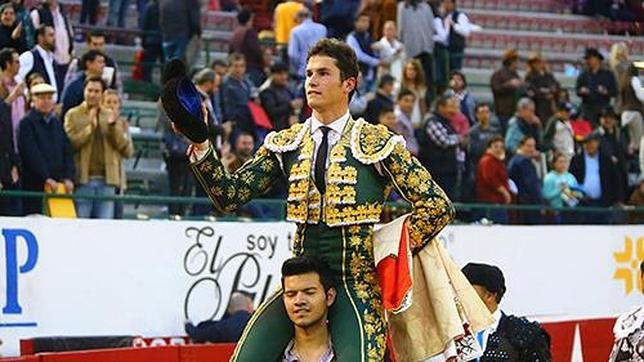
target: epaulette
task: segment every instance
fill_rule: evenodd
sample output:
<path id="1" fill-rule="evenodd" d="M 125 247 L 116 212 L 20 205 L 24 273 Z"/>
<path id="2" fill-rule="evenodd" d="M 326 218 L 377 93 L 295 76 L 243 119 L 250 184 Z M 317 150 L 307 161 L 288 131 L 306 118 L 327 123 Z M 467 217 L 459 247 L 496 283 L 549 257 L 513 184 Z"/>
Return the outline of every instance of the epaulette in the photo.
<path id="1" fill-rule="evenodd" d="M 264 146 L 270 151 L 277 153 L 282 153 L 295 150 L 300 144 L 309 126 L 309 120 L 308 122 L 293 124 L 290 128 L 282 130 L 278 132 L 274 131 L 270 133 L 265 137 Z"/>
<path id="2" fill-rule="evenodd" d="M 373 125 L 360 118 L 356 122 L 351 131 L 351 148 L 353 156 L 362 163 L 367 165 L 376 163 L 381 161 L 388 157 L 398 143 L 405 147 L 405 141 L 403 137 L 399 135 L 395 135 L 382 125 Z"/>
<path id="3" fill-rule="evenodd" d="M 507 320 L 506 329 L 507 337 L 511 345 L 521 349 L 526 348 L 534 344 L 539 339 L 546 339 L 549 346 L 549 335 L 543 330 L 538 322 L 532 322 L 524 317 L 518 317 L 509 315 L 511 316 L 506 316 Z"/>

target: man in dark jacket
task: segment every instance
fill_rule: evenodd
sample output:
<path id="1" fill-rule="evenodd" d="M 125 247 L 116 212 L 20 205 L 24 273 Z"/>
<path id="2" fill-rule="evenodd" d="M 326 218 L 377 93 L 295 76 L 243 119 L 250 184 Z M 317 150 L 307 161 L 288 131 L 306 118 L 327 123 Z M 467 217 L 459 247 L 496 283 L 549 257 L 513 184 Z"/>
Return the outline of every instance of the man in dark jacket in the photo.
<path id="1" fill-rule="evenodd" d="M 106 57 L 104 53 L 96 50 L 90 50 L 81 57 L 80 62 L 83 68 L 83 72 L 74 80 L 65 86 L 62 95 L 60 99 L 62 103 L 62 118 L 72 108 L 81 104 L 84 99 L 85 80 L 91 78 L 101 78 L 106 64 Z"/>
<path id="2" fill-rule="evenodd" d="M 255 135 L 256 128 L 248 103 L 257 97 L 257 91 L 253 84 L 248 78 L 246 74 L 246 64 L 245 57 L 239 53 L 234 53 L 229 56 L 230 70 L 229 74 L 225 79 L 222 85 L 223 104 L 225 104 L 224 113 L 224 122 L 230 121 L 234 122 L 234 128 L 232 140 L 230 141 L 234 143 L 234 139 L 238 131 L 244 131 Z"/>
<path id="3" fill-rule="evenodd" d="M 536 148 L 536 142 L 533 136 L 525 136 L 520 142 L 516 153 L 509 162 L 508 169 L 509 178 L 515 182 L 518 190 L 518 204 L 527 205 L 540 205 L 542 202 L 541 190 L 542 186 L 532 159 L 539 154 Z M 542 218 L 539 211 L 523 211 L 518 213 L 519 223 L 524 224 L 538 224 L 542 222 Z"/>
<path id="4" fill-rule="evenodd" d="M 601 136 L 595 132 L 589 135 L 585 140 L 583 147 L 584 151 L 578 154 L 572 159 L 570 167 L 570 173 L 573 174 L 578 181 L 584 193 L 584 198 L 580 203 L 581 206 L 601 207 L 608 207 L 622 199 L 622 191 L 620 187 L 616 187 L 619 183 L 619 172 L 616 165 L 609 156 L 602 153 L 599 146 Z M 589 213 L 580 218 L 585 223 L 605 223 L 609 222 L 610 214 L 602 213 Z"/>
<path id="5" fill-rule="evenodd" d="M 0 102 L 0 190 L 14 190 L 19 189 L 18 156 L 15 151 L 13 136 L 13 126 L 11 118 L 11 107 L 4 102 Z M 21 206 L 18 199 L 6 197 L 0 197 L 0 215 L 20 216 Z"/>
<path id="6" fill-rule="evenodd" d="M 440 96 L 436 101 L 435 111 L 428 119 L 424 128 L 418 134 L 417 138 L 419 142 L 420 149 L 419 154 L 419 162 L 429 170 L 436 181 L 452 200 L 454 195 L 458 172 L 457 160 L 456 155 L 457 149 L 463 141 L 463 137 L 458 134 L 451 125 L 450 120 L 459 110 L 459 102 L 457 98 L 446 96 Z"/>
<path id="7" fill-rule="evenodd" d="M 23 190 L 43 192 L 45 185 L 55 190 L 58 182 L 64 183 L 67 194 L 73 192 L 74 185 L 71 181 L 74 175 L 74 164 L 72 148 L 61 121 L 53 114 L 54 105 L 53 96 L 55 88 L 48 84 L 39 84 L 31 88 L 33 107 L 21 122 L 19 127 L 18 148 L 23 170 Z M 24 214 L 42 213 L 42 200 L 38 198 L 25 198 L 24 203 Z"/>
<path id="8" fill-rule="evenodd" d="M 297 116 L 300 112 L 304 101 L 300 98 L 295 98 L 293 94 L 288 87 L 288 66 L 283 63 L 279 62 L 271 66 L 271 76 L 270 85 L 259 94 L 262 106 L 269 117 L 275 131 L 279 131 L 287 128 L 291 125 L 298 122 Z"/>
<path id="9" fill-rule="evenodd" d="M 187 46 L 190 40 L 194 35 L 201 36 L 200 9 L 200 5 L 198 0 L 184 0 L 180 1 L 174 0 L 159 0 L 159 23 L 162 34 L 163 44 L 163 49 L 166 60 L 170 60 L 174 58 L 184 59 Z"/>
<path id="10" fill-rule="evenodd" d="M 218 321 L 204 321 L 195 326 L 190 322 L 185 323 L 185 330 L 194 343 L 203 343 L 207 342 L 216 343 L 234 343 L 238 341 L 254 310 L 253 301 L 249 296 L 241 292 L 234 292 L 231 296 L 229 304 L 224 317 Z"/>
<path id="11" fill-rule="evenodd" d="M 394 107 L 393 95 L 395 78 L 389 74 L 385 74 L 378 80 L 378 88 L 375 95 L 375 98 L 369 101 L 364 115 L 365 120 L 373 124 L 378 124 L 378 118 L 382 109 L 393 109 Z"/>
<path id="12" fill-rule="evenodd" d="M 263 70 L 264 66 L 263 55 L 260 45 L 257 32 L 253 26 L 254 14 L 245 8 L 237 14 L 238 25 L 233 34 L 230 46 L 230 51 L 243 54 L 246 61 L 248 75 L 251 81 L 258 87 L 266 80 L 266 75 Z"/>
<path id="13" fill-rule="evenodd" d="M 501 360 L 528 362 L 548 362 L 552 361 L 550 349 L 550 335 L 536 322 L 531 322 L 525 318 L 506 314 L 498 307 L 506 291 L 505 279 L 501 270 L 497 266 L 475 263 L 469 263 L 461 270 L 491 313 L 495 321 L 491 327 L 479 332 L 476 337 L 485 352 L 479 360 L 481 362 L 489 362 Z"/>
<path id="14" fill-rule="evenodd" d="M 583 117 L 591 122 L 594 128 L 599 125 L 600 111 L 609 105 L 612 98 L 617 95 L 617 84 L 613 72 L 607 69 L 601 67 L 604 57 L 596 48 L 588 48 L 585 52 L 584 60 L 585 59 L 587 68 L 578 76 L 576 83 L 576 92 L 582 100 L 581 110 Z"/>
<path id="15" fill-rule="evenodd" d="M 514 115 L 516 108 L 519 93 L 519 89 L 522 85 L 522 82 L 517 71 L 519 63 L 519 55 L 517 49 L 510 49 L 504 53 L 503 59 L 502 68 L 494 72 L 490 81 L 494 99 L 495 109 L 501 125 L 502 131 L 505 132 L 509 119 Z"/>

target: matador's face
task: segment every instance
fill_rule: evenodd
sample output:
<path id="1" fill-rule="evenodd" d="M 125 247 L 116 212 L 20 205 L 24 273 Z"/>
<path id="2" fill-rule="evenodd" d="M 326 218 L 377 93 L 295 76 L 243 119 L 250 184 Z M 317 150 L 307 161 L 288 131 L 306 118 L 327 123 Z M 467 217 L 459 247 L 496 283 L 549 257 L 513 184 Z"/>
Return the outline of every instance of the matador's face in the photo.
<path id="1" fill-rule="evenodd" d="M 355 86 L 355 78 L 348 78 L 342 82 L 340 69 L 337 67 L 335 59 L 328 56 L 320 55 L 315 55 L 310 57 L 307 64 L 305 87 L 307 102 L 310 107 L 314 110 L 320 112 L 333 107 L 339 104 L 348 104 L 348 96 Z"/>

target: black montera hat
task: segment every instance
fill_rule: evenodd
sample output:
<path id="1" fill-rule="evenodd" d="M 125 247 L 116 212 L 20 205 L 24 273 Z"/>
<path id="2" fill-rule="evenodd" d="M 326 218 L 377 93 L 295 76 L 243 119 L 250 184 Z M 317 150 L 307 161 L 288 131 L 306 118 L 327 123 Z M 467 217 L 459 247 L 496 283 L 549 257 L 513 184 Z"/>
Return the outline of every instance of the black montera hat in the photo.
<path id="1" fill-rule="evenodd" d="M 501 296 L 506 292 L 505 280 L 502 271 L 497 267 L 492 265 L 477 263 L 469 263 L 461 269 L 463 273 L 472 285 L 479 285 L 485 287 L 489 292 L 497 294 Z"/>
<path id="2" fill-rule="evenodd" d="M 162 88 L 161 99 L 163 107 L 169 118 L 178 130 L 189 139 L 196 143 L 202 143 L 207 139 L 208 133 L 207 125 L 204 121 L 202 107 L 202 98 L 192 81 L 188 78 L 185 64 L 180 59 L 173 59 L 165 65 L 162 76 L 163 90 Z"/>

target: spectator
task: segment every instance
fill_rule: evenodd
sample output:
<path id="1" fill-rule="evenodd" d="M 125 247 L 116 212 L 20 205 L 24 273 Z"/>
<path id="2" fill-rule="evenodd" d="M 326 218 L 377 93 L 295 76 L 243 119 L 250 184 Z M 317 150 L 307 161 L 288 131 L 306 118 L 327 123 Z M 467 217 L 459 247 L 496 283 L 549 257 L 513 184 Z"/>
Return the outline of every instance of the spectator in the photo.
<path id="1" fill-rule="evenodd" d="M 576 81 L 576 92 L 582 100 L 581 111 L 583 116 L 596 128 L 599 124 L 599 114 L 602 109 L 610 105 L 611 99 L 617 95 L 617 87 L 615 77 L 611 71 L 602 68 L 603 55 L 596 48 L 587 48 L 585 52 L 584 58 L 586 62 L 586 68 L 579 76 Z"/>
<path id="2" fill-rule="evenodd" d="M 543 121 L 550 119 L 555 111 L 556 99 L 560 86 L 559 82 L 555 79 L 554 75 L 549 71 L 545 62 L 539 53 L 531 53 L 528 59 L 528 71 L 525 77 L 525 82 L 528 96 L 534 101 L 536 109 L 536 115 Z"/>
<path id="3" fill-rule="evenodd" d="M 637 186 L 633 192 L 630 196 L 628 202 L 629 205 L 637 207 L 644 207 L 644 174 L 640 174 Z M 629 217 L 630 223 L 635 224 L 644 224 L 644 211 L 637 211 L 635 212 L 630 212 Z"/>
<path id="4" fill-rule="evenodd" d="M 386 106 L 379 109 L 378 120 L 378 124 L 386 127 L 391 133 L 396 133 L 396 122 L 397 122 L 395 113 L 393 108 Z"/>
<path id="5" fill-rule="evenodd" d="M 113 27 L 126 28 L 126 22 L 127 12 L 129 5 L 129 0 L 109 0 L 107 22 L 107 26 Z"/>
<path id="6" fill-rule="evenodd" d="M 20 67 L 19 56 L 17 51 L 12 48 L 5 48 L 0 50 L 0 67 L 2 74 L 0 84 L 0 97 L 4 99 L 4 103 L 10 106 L 9 110 L 13 133 L 12 135 L 14 147 L 17 149 L 17 134 L 19 123 L 24 117 L 26 110 L 26 100 L 24 95 L 25 87 L 25 82 L 17 83 L 15 79 Z"/>
<path id="7" fill-rule="evenodd" d="M 622 190 L 622 195 L 625 195 L 625 191 L 627 187 L 626 166 L 626 151 L 628 142 L 626 134 L 617 126 L 617 116 L 612 107 L 607 107 L 600 112 L 600 126 L 596 131 L 600 136 L 600 153 L 609 157 L 618 170 L 618 175 L 619 181 L 617 185 L 613 185 L 613 191 L 617 188 Z"/>
<path id="8" fill-rule="evenodd" d="M 577 180 L 572 174 L 568 172 L 568 165 L 570 161 L 566 155 L 559 153 L 555 153 L 552 160 L 552 169 L 545 177 L 543 182 L 542 195 L 545 201 L 553 208 L 561 208 L 565 206 L 572 207 L 576 206 L 583 196 L 579 191 L 579 186 Z M 563 222 L 566 223 L 572 218 L 566 216 L 566 214 L 559 211 L 554 211 L 554 223 L 559 224 Z"/>
<path id="9" fill-rule="evenodd" d="M 358 13 L 366 13 L 370 19 L 370 29 L 369 31 L 373 39 L 378 39 L 383 36 L 382 32 L 385 22 L 390 21 L 395 21 L 396 16 L 395 12 L 396 6 L 396 2 L 393 0 L 389 0 L 386 5 L 385 0 L 362 0 Z M 390 13 L 392 9 L 394 13 Z"/>
<path id="10" fill-rule="evenodd" d="M 29 11 L 25 7 L 24 0 L 12 0 L 16 14 L 16 18 L 18 22 L 22 25 L 22 29 L 26 45 L 26 50 L 33 48 L 35 45 L 35 29 L 31 19 Z"/>
<path id="11" fill-rule="evenodd" d="M 215 95 L 214 93 L 218 85 L 218 76 L 212 69 L 204 68 L 195 74 L 193 81 L 195 84 L 196 88 L 201 95 L 202 101 L 205 105 L 207 110 L 209 138 L 210 142 L 214 145 L 215 149 L 220 150 L 224 142 L 226 142 L 231 129 L 230 123 L 223 124 L 222 119 L 218 117 L 213 100 Z"/>
<path id="12" fill-rule="evenodd" d="M 298 256 L 285 261 L 282 267 L 282 283 L 284 308 L 288 317 L 293 324 L 294 336 L 285 349 L 282 361 L 335 361 L 336 357 L 333 347 L 327 319 L 329 309 L 335 301 L 337 293 L 332 281 L 329 277 L 328 267 L 321 262 L 309 256 Z M 300 313 L 300 309 L 306 309 L 308 313 Z"/>
<path id="13" fill-rule="evenodd" d="M 467 89 L 467 83 L 465 75 L 459 71 L 452 71 L 450 75 L 450 80 L 449 84 L 450 88 L 447 92 L 447 94 L 455 97 L 460 101 L 460 112 L 467 117 L 469 125 L 474 125 L 476 122 L 475 111 L 475 100 L 472 94 Z"/>
<path id="14" fill-rule="evenodd" d="M 304 0 L 288 0 L 278 4 L 275 8 L 273 13 L 274 17 L 273 28 L 274 28 L 276 45 L 279 47 L 286 47 L 289 40 L 291 31 L 297 24 L 297 13 L 306 7 L 303 4 Z"/>
<path id="15" fill-rule="evenodd" d="M 142 59 L 143 75 L 143 80 L 150 82 L 152 81 L 152 74 L 157 58 L 162 65 L 165 59 L 163 51 L 163 41 L 159 21 L 160 14 L 159 9 L 159 0 L 149 0 L 145 8 L 143 18 L 142 31 L 147 32 L 142 37 L 142 45 L 144 54 Z"/>
<path id="16" fill-rule="evenodd" d="M 31 102 L 32 98 L 30 92 L 34 85 L 41 84 L 47 83 L 46 82 L 43 76 L 39 73 L 33 73 L 27 78 L 26 83 L 27 93 L 26 106 L 27 104 L 26 111 L 29 111 L 32 107 Z M 56 108 L 55 111 L 56 113 Z"/>
<path id="17" fill-rule="evenodd" d="M 486 151 L 481 158 L 477 166 L 476 181 L 476 189 L 478 201 L 483 203 L 502 204 L 511 204 L 512 198 L 509 189 L 509 179 L 504 161 L 505 157 L 505 152 L 504 141 L 502 137 L 497 135 L 492 137 L 488 142 Z M 494 209 L 487 212 L 489 218 L 498 224 L 508 224 L 508 219 L 507 209 Z"/>
<path id="18" fill-rule="evenodd" d="M 82 64 L 83 72 L 78 77 L 64 87 L 61 99 L 62 103 L 62 115 L 64 117 L 68 110 L 79 105 L 83 102 L 84 96 L 85 80 L 87 79 L 96 77 L 101 78 L 104 72 L 106 56 L 102 52 L 94 50 L 90 50 L 81 57 L 80 62 Z"/>
<path id="19" fill-rule="evenodd" d="M 122 94 L 123 90 L 123 86 L 120 73 L 118 70 L 118 66 L 115 60 L 106 54 L 106 38 L 103 32 L 95 30 L 88 34 L 86 39 L 87 49 L 97 51 L 103 54 L 105 60 L 105 64 L 101 77 L 105 82 L 107 84 L 108 88 L 117 90 Z M 69 84 L 84 72 L 84 68 L 80 59 L 74 58 L 70 63 L 65 80 L 65 85 Z"/>
<path id="20" fill-rule="evenodd" d="M 56 190 L 58 181 L 64 183 L 66 193 L 72 193 L 74 188 L 72 180 L 74 173 L 74 163 L 71 145 L 62 124 L 53 113 L 55 88 L 48 84 L 39 84 L 30 89 L 33 107 L 20 123 L 18 135 L 18 146 L 22 169 L 22 183 L 24 191 L 31 191 L 42 192 L 46 185 L 50 190 Z M 23 203 L 23 210 L 25 214 L 41 213 L 43 200 L 39 198 L 24 198 Z"/>
<path id="21" fill-rule="evenodd" d="M 41 6 L 31 11 L 30 15 L 32 22 L 36 29 L 43 24 L 53 28 L 55 35 L 55 49 L 52 49 L 54 56 L 54 65 L 58 90 L 60 91 L 64 85 L 64 78 L 69 64 L 72 58 L 73 46 L 73 37 L 74 39 L 73 29 L 66 15 L 57 0 L 42 0 Z"/>
<path id="22" fill-rule="evenodd" d="M 15 9 L 12 3 L 6 3 L 0 7 L 0 49 L 5 48 L 15 48 L 20 54 L 28 50 L 22 23 L 16 21 L 16 14 Z"/>
<path id="23" fill-rule="evenodd" d="M 469 263 L 461 270 L 494 318 L 493 324 L 479 333 L 477 338 L 481 343 L 481 347 L 484 351 L 481 361 L 493 360 L 500 356 L 508 356 L 508 359 L 515 359 L 519 361 L 552 361 L 550 346 L 550 338 L 548 334 L 538 323 L 529 321 L 525 318 L 505 314 L 499 307 L 506 290 L 505 279 L 501 270 L 497 267 L 492 265 L 473 263 Z"/>
<path id="24" fill-rule="evenodd" d="M 627 152 L 630 155 L 636 154 L 639 149 L 639 142 L 643 134 L 643 122 L 642 112 L 644 112 L 644 89 L 640 80 L 637 68 L 631 64 L 628 70 L 625 81 L 619 83 L 619 90 L 618 94 L 621 101 L 621 126 L 627 128 L 629 141 Z"/>
<path id="25" fill-rule="evenodd" d="M 494 72 L 490 81 L 494 99 L 495 110 L 500 122 L 501 128 L 504 133 L 507 128 L 509 119 L 515 114 L 519 91 L 522 85 L 521 80 L 517 71 L 519 63 L 519 55 L 517 49 L 510 49 L 505 52 L 503 56 L 502 68 Z"/>
<path id="26" fill-rule="evenodd" d="M 235 130 L 244 131 L 255 135 L 255 125 L 247 103 L 256 98 L 257 92 L 253 84 L 246 76 L 246 64 L 244 56 L 238 53 L 234 53 L 229 56 L 230 72 L 224 81 L 222 87 L 223 103 L 225 104 L 224 113 L 224 121 L 234 121 Z"/>
<path id="27" fill-rule="evenodd" d="M 354 118 L 358 118 L 362 116 L 366 110 L 369 101 L 373 100 L 375 97 L 375 92 L 362 93 L 360 92 L 353 92 L 350 102 L 349 107 L 350 113 Z M 359 72 L 357 84 L 360 85 L 363 81 L 362 74 Z"/>
<path id="28" fill-rule="evenodd" d="M 134 147 L 132 138 L 130 133 L 128 120 L 122 117 L 121 116 L 121 99 L 118 91 L 111 89 L 106 89 L 104 93 L 103 92 L 102 103 L 103 107 L 111 111 L 119 124 L 121 124 L 127 137 L 128 143 L 124 153 L 125 154 L 120 163 L 121 175 L 120 186 L 115 191 L 117 195 L 124 195 L 127 185 L 127 180 L 124 162 L 124 158 L 130 158 L 134 153 Z M 123 202 L 118 199 L 115 203 L 115 219 L 122 219 L 123 213 Z"/>
<path id="29" fill-rule="evenodd" d="M 617 42 L 611 46 L 608 64 L 609 68 L 613 73 L 616 80 L 618 92 L 615 99 L 615 108 L 618 114 L 622 114 L 622 105 L 623 101 L 620 91 L 625 84 L 630 83 L 630 68 L 633 63 L 630 58 L 628 46 L 625 42 Z"/>
<path id="30" fill-rule="evenodd" d="M 421 124 L 424 119 L 427 112 L 427 100 L 426 96 L 427 86 L 424 72 L 420 61 L 415 59 L 411 59 L 406 62 L 403 71 L 403 76 L 401 84 L 401 87 L 412 91 L 415 95 L 415 101 L 411 119 L 415 128 L 421 127 Z"/>
<path id="31" fill-rule="evenodd" d="M 378 57 L 378 55 L 374 52 L 373 41 L 369 32 L 369 15 L 362 13 L 356 17 L 354 24 L 354 31 L 349 34 L 346 39 L 346 43 L 355 51 L 363 78 L 362 86 L 360 89 L 361 92 L 369 92 L 374 90 L 375 86 L 375 80 L 377 67 L 383 63 Z"/>
<path id="32" fill-rule="evenodd" d="M 298 85 L 296 88 L 302 87 L 306 74 L 306 62 L 309 49 L 319 40 L 327 36 L 327 30 L 324 25 L 317 23 L 312 20 L 310 10 L 303 6 L 297 14 L 297 20 L 300 24 L 293 28 L 290 34 L 288 45 L 288 53 L 289 63 L 293 77 Z"/>
<path id="33" fill-rule="evenodd" d="M 223 157 L 222 162 L 228 172 L 233 173 L 238 170 L 241 166 L 251 158 L 255 145 L 254 135 L 245 132 L 241 132 L 235 141 L 233 150 L 222 150 L 222 155 Z"/>
<path id="34" fill-rule="evenodd" d="M 476 106 L 475 111 L 477 123 L 471 128 L 470 128 L 467 139 L 468 149 L 468 155 L 472 168 L 475 169 L 478 164 L 480 159 L 486 151 L 488 147 L 488 143 L 493 137 L 501 135 L 498 127 L 491 122 L 492 116 L 489 104 L 485 103 L 481 103 Z"/>
<path id="35" fill-rule="evenodd" d="M 20 190 L 19 177 L 19 160 L 14 141 L 13 135 L 15 134 L 12 123 L 10 107 L 4 102 L 0 102 L 0 191 L 5 190 Z M 21 216 L 21 205 L 19 199 L 4 196 L 0 198 L 0 215 L 5 216 Z"/>
<path id="36" fill-rule="evenodd" d="M 584 198 L 580 202 L 580 206 L 599 207 L 607 207 L 611 206 L 621 199 L 621 190 L 616 190 L 614 185 L 619 185 L 619 174 L 616 164 L 612 162 L 609 156 L 602 154 L 599 147 L 599 135 L 596 133 L 591 133 L 584 141 L 582 152 L 573 157 L 570 167 L 570 173 L 573 174 L 578 181 L 584 194 Z M 608 213 L 597 213 L 593 212 L 585 215 L 580 221 L 584 223 L 593 224 L 597 224 L 608 223 L 610 216 Z"/>
<path id="37" fill-rule="evenodd" d="M 394 105 L 393 95 L 395 78 L 391 75 L 385 74 L 378 80 L 378 88 L 374 99 L 370 100 L 365 111 L 364 118 L 369 122 L 377 125 L 381 109 L 386 108 L 391 108 L 393 111 Z"/>
<path id="38" fill-rule="evenodd" d="M 570 161 L 574 155 L 575 151 L 575 135 L 570 120 L 572 108 L 570 104 L 566 103 L 559 103 L 557 112 L 547 121 L 543 137 L 543 149 L 546 150 L 561 154 L 566 157 L 567 161 Z"/>
<path id="39" fill-rule="evenodd" d="M 509 121 L 505 139 L 506 146 L 510 153 L 515 153 L 521 140 L 526 136 L 531 136 L 536 140 L 537 148 L 541 151 L 542 137 L 542 129 L 541 122 L 535 113 L 535 106 L 533 101 L 528 98 L 521 98 L 517 104 L 517 108 L 516 115 Z"/>
<path id="40" fill-rule="evenodd" d="M 65 116 L 64 126 L 68 137 L 74 150 L 76 175 L 75 179 L 77 195 L 88 196 L 116 196 L 116 188 L 122 187 L 122 158 L 131 156 L 133 151 L 129 136 L 123 122 L 119 120 L 117 114 L 101 105 L 101 97 L 106 88 L 104 81 L 99 77 L 87 77 L 84 83 L 84 100 L 79 106 L 71 108 Z M 114 218 L 114 201 L 85 199 L 75 199 L 78 218 L 89 218 L 110 219 Z"/>
<path id="41" fill-rule="evenodd" d="M 461 70 L 464 56 L 464 51 L 466 43 L 466 38 L 471 34 L 471 25 L 466 14 L 457 10 L 456 0 L 443 0 L 442 4 L 445 14 L 443 18 L 445 28 L 447 32 L 447 47 L 449 54 L 449 66 L 450 72 L 457 70 Z"/>
<path id="42" fill-rule="evenodd" d="M 199 1 L 195 0 L 186 0 L 182 1 L 170 0 L 158 0 L 159 12 L 159 26 L 163 43 L 163 53 L 166 61 L 176 58 L 181 59 L 185 59 L 187 46 L 190 40 L 194 36 L 201 36 L 200 7 Z"/>
<path id="43" fill-rule="evenodd" d="M 404 50 L 404 45 L 396 38 L 397 30 L 396 23 L 393 21 L 387 21 L 384 25 L 383 36 L 377 44 L 378 50 L 383 63 L 379 68 L 378 72 L 380 75 L 387 74 L 391 74 L 395 79 L 396 85 L 399 86 L 402 79 L 403 62 L 406 57 Z"/>
<path id="44" fill-rule="evenodd" d="M 55 42 L 55 35 L 53 26 L 44 25 L 36 28 L 36 40 L 37 44 L 31 51 L 25 52 L 20 55 L 20 69 L 18 75 L 19 79 L 27 79 L 33 73 L 38 73 L 43 76 L 45 82 L 51 85 L 56 89 L 58 93 L 62 92 L 64 85 L 62 81 L 59 82 L 56 77 L 54 56 Z M 58 98 L 56 94 L 53 94 L 55 103 Z"/>
<path id="45" fill-rule="evenodd" d="M 99 4 L 99 0 L 82 0 L 81 11 L 80 23 L 83 24 L 96 25 Z M 111 6 L 110 9 L 111 11 Z"/>
<path id="46" fill-rule="evenodd" d="M 348 19 L 355 19 L 360 2 L 360 0 L 328 0 L 322 2 L 320 5 L 320 21 L 328 30 L 328 37 L 332 38 L 343 39 L 352 31 L 353 25 Z"/>
<path id="47" fill-rule="evenodd" d="M 406 0 L 398 3 L 397 16 L 397 23 L 399 27 L 399 36 L 400 40 L 405 46 L 405 52 L 408 57 L 416 58 L 422 64 L 423 74 L 423 78 L 430 86 L 432 83 L 432 77 L 434 42 L 433 37 L 435 32 L 434 23 L 434 14 L 431 8 L 427 2 L 419 0 Z M 406 64 L 403 72 L 406 72 Z M 420 99 L 417 93 L 417 101 Z M 409 88 L 406 84 L 402 86 Z M 425 99 L 424 94 L 422 99 Z M 416 127 L 419 124 L 415 123 Z"/>
<path id="48" fill-rule="evenodd" d="M 254 14 L 245 8 L 237 14 L 238 26 L 235 30 L 231 42 L 230 51 L 244 55 L 246 61 L 247 71 L 250 80 L 258 87 L 263 83 L 266 77 L 263 71 L 264 65 L 263 54 L 259 42 L 257 33 L 253 26 Z"/>
<path id="49" fill-rule="evenodd" d="M 517 195 L 517 202 L 521 205 L 541 205 L 542 201 L 542 184 L 532 160 L 540 155 L 536 148 L 536 142 L 533 136 L 524 136 L 520 142 L 516 153 L 511 159 L 507 168 L 509 178 L 516 184 L 518 192 Z M 524 224 L 538 224 L 542 222 L 542 218 L 539 211 L 521 211 L 517 213 L 519 223 Z"/>
<path id="50" fill-rule="evenodd" d="M 185 323 L 185 331 L 194 343 L 235 343 L 239 340 L 246 325 L 249 321 L 254 311 L 253 300 L 247 294 L 240 292 L 232 292 L 226 313 L 222 319 L 218 321 L 204 321 L 195 326 L 190 322 Z"/>
<path id="51" fill-rule="evenodd" d="M 170 196 L 185 197 L 192 197 L 195 184 L 194 179 L 188 166 L 189 162 L 187 155 L 187 151 L 190 141 L 180 134 L 176 133 L 172 130 L 171 123 L 159 100 L 158 105 L 159 115 L 157 128 L 159 128 L 163 134 L 162 139 L 162 151 L 167 173 Z M 181 216 L 185 214 L 187 210 L 187 205 L 176 203 L 172 203 L 168 205 L 168 213 L 172 216 Z"/>
<path id="52" fill-rule="evenodd" d="M 215 73 L 215 81 L 212 98 L 212 102 L 214 111 L 217 119 L 222 123 L 224 119 L 223 113 L 224 106 L 222 98 L 221 86 L 224 78 L 228 70 L 228 66 L 225 60 L 215 60 L 211 66 L 211 68 Z"/>
<path id="53" fill-rule="evenodd" d="M 414 134 L 414 127 L 411 118 L 413 111 L 416 98 L 415 93 L 405 88 L 402 88 L 399 92 L 397 98 L 397 103 L 395 111 L 397 121 L 396 124 L 396 132 L 404 137 L 407 149 L 415 156 L 417 156 L 419 151 L 419 146 Z"/>
<path id="54" fill-rule="evenodd" d="M 419 160 L 430 172 L 435 180 L 452 200 L 457 182 L 458 171 L 456 152 L 463 139 L 453 128 L 450 123 L 450 119 L 458 112 L 458 101 L 455 97 L 441 96 L 437 99 L 434 113 L 429 116 L 424 130 L 419 132 L 423 137 L 418 137 L 420 149 L 419 154 Z"/>
<path id="55" fill-rule="evenodd" d="M 274 130 L 278 131 L 285 129 L 298 122 L 298 116 L 303 106 L 303 99 L 295 97 L 288 87 L 288 67 L 282 63 L 276 63 L 271 69 L 270 86 L 263 90 L 259 95 L 262 106 L 270 118 Z"/>

